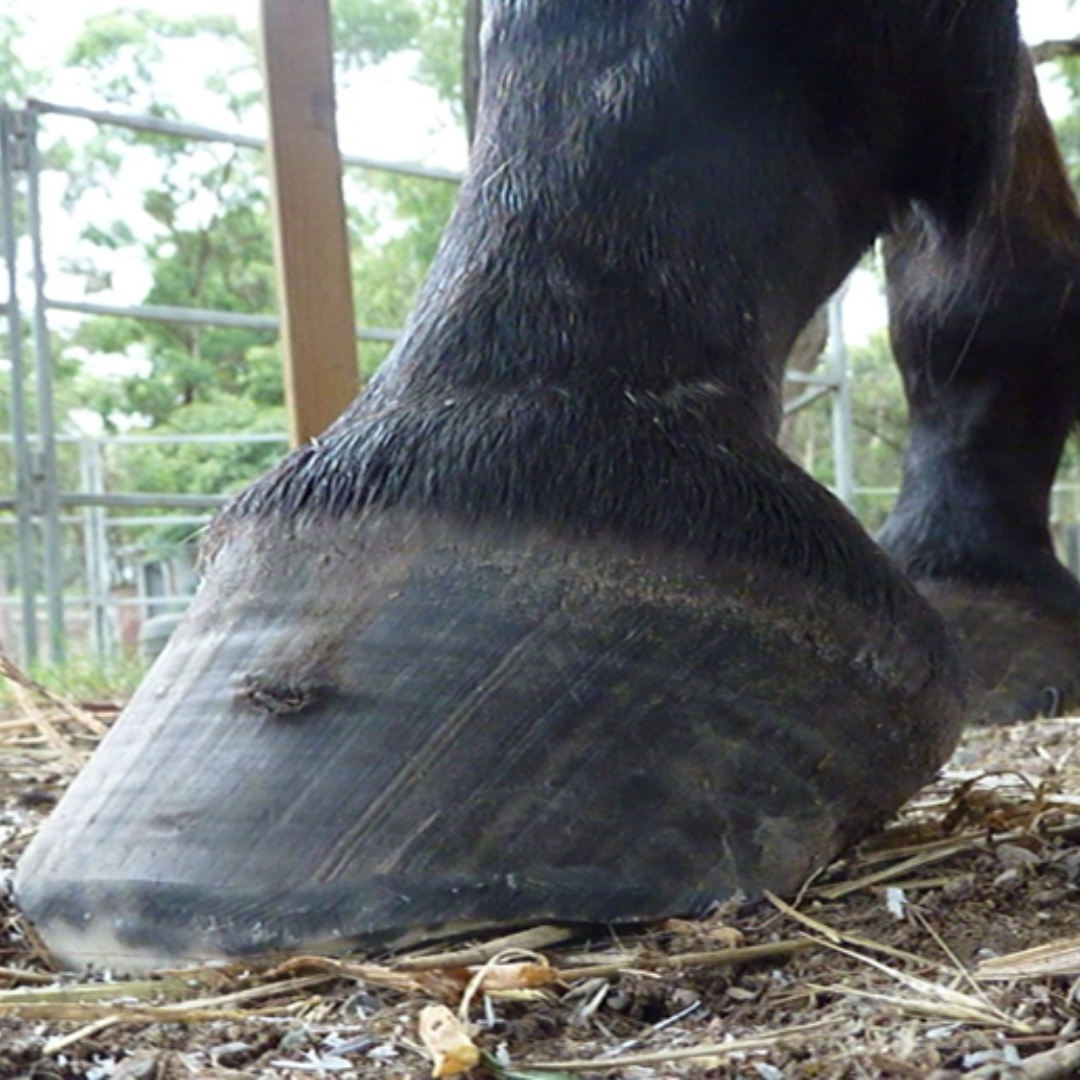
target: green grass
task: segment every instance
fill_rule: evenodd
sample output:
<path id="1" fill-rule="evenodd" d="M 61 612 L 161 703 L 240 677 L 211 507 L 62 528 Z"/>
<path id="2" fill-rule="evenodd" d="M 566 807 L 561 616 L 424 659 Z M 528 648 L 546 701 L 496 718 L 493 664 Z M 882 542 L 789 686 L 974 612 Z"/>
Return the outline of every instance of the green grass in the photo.
<path id="1" fill-rule="evenodd" d="M 134 653 L 104 661 L 93 655 L 72 656 L 60 662 L 39 661 L 26 667 L 26 674 L 55 693 L 79 703 L 92 702 L 122 703 L 131 695 L 147 670 L 148 662 Z M 16 700 L 10 683 L 0 676 L 0 705 L 12 705 Z"/>

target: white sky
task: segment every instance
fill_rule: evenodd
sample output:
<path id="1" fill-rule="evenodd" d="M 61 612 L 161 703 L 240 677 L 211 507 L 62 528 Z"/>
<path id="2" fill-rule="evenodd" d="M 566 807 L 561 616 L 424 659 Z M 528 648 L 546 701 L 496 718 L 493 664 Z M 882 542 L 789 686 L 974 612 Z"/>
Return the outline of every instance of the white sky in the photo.
<path id="1" fill-rule="evenodd" d="M 354 93 L 341 98 L 341 142 L 347 151 L 391 159 L 422 161 L 460 168 L 465 153 L 459 139 L 447 136 L 430 116 L 433 98 L 429 91 L 409 81 L 403 65 L 387 67 L 361 78 Z M 31 46 L 42 58 L 57 66 L 79 31 L 81 21 L 72 15 L 76 11 L 85 18 L 123 6 L 156 8 L 171 14 L 190 13 L 232 14 L 243 26 L 254 27 L 258 17 L 258 0 L 43 0 L 30 4 L 23 0 L 0 0 L 0 6 L 10 4 L 18 9 L 31 8 Z M 1065 0 L 1020 0 L 1022 30 L 1029 41 L 1080 35 L 1080 5 L 1068 12 Z M 69 75 L 58 81 L 50 93 L 59 100 L 71 100 L 70 92 L 80 89 Z"/>
<path id="2" fill-rule="evenodd" d="M 1020 0 L 1021 29 L 1029 43 L 1036 43 L 1046 39 L 1073 37 L 1080 33 L 1080 6 L 1070 12 L 1063 0 Z"/>

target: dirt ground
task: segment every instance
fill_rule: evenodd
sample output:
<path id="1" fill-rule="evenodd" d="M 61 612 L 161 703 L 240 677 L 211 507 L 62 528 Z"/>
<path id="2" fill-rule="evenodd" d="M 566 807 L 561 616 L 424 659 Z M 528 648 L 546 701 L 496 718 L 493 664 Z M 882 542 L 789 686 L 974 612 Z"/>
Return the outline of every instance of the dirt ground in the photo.
<path id="1" fill-rule="evenodd" d="M 447 954 L 342 959 L 299 958 L 284 964 L 164 972 L 153 981 L 127 982 L 52 971 L 5 893 L 0 903 L 0 1080 L 74 1078 L 89 1080 L 307 1080 L 312 1077 L 421 1077 L 433 1074 L 432 1046 L 445 1076 L 479 1058 L 469 1076 L 507 1080 L 601 1076 L 638 1080 L 683 1076 L 772 1080 L 863 1078 L 1040 1078 L 1080 1076 L 1080 718 L 972 731 L 945 771 L 885 832 L 808 884 L 800 898 L 725 909 L 703 923 L 670 923 L 637 933 L 606 933 L 584 942 L 553 928 Z M 16 702 L 0 716 L 0 846 L 5 882 L 18 854 L 114 713 L 109 706 L 75 706 L 19 688 Z"/>

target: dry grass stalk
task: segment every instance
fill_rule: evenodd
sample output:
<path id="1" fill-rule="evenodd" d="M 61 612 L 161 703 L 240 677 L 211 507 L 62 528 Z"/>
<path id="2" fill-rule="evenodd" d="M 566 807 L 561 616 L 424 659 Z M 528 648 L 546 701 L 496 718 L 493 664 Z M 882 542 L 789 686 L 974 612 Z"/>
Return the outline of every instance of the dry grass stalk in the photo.
<path id="1" fill-rule="evenodd" d="M 100 719 L 65 696 L 57 693 L 28 675 L 19 666 L 4 650 L 0 647 L 0 677 L 6 678 L 10 682 L 21 706 L 24 702 L 29 702 L 30 709 L 35 709 L 32 695 L 41 698 L 84 728 L 88 734 L 99 740 L 106 732 L 108 728 Z"/>
<path id="2" fill-rule="evenodd" d="M 834 987 L 833 992 L 854 994 L 874 997 L 880 1000 L 901 1003 L 914 1014 L 947 1022 L 973 1023 L 1001 1028 L 1015 1034 L 1026 1035 L 1036 1034 L 1030 1025 L 1014 1020 L 983 997 L 977 997 L 891 967 L 880 961 L 831 942 L 826 942 L 827 947 L 881 972 L 920 996 L 916 998 L 893 998 L 847 987 Z"/>
<path id="3" fill-rule="evenodd" d="M 81 767 L 84 758 L 61 732 L 50 716 L 40 709 L 31 695 L 20 682 L 12 681 L 12 687 L 16 702 L 26 720 L 52 753 L 60 759 L 59 768 L 64 772 L 72 774 Z M 10 679 L 10 673 L 2 668 L 7 659 L 0 654 L 0 673 Z"/>
<path id="4" fill-rule="evenodd" d="M 48 974 L 27 969 L 0 966 L 0 981 L 6 981 L 39 986 L 51 986 L 55 984 L 56 978 L 55 974 Z"/>
<path id="5" fill-rule="evenodd" d="M 273 981 L 224 994 L 188 1000 L 177 1006 L 165 1005 L 164 1009 L 184 1007 L 194 1009 L 213 1009 L 281 995 L 288 995 L 332 981 L 336 976 L 331 973 L 300 977 L 284 981 Z"/>
<path id="6" fill-rule="evenodd" d="M 83 1025 L 75 1031 L 52 1039 L 42 1047 L 42 1056 L 55 1056 L 82 1041 L 119 1024 L 192 1024 L 227 1021 L 248 1022 L 261 1017 L 277 1017 L 305 1010 L 313 1000 L 307 995 L 295 996 L 300 992 L 329 981 L 333 976 L 317 975 L 247 988 L 218 996 L 184 1000 L 162 1005 L 149 1005 L 133 999 L 132 988 L 148 997 L 161 997 L 164 984 L 166 994 L 180 992 L 190 994 L 192 986 L 179 980 L 133 984 L 90 984 L 64 988 L 69 1000 L 25 1000 L 31 992 L 24 993 L 22 1001 L 0 1002 L 0 1013 L 15 1013 L 25 1019 L 53 1022 L 75 1022 Z M 228 1007 L 270 997 L 292 995 L 294 1000 L 255 1009 L 240 1009 Z M 103 1000 L 107 990 L 113 1000 Z M 127 999 L 118 1001 L 120 995 Z"/>
<path id="7" fill-rule="evenodd" d="M 136 1013 L 152 1013 L 157 1020 L 189 1011 L 210 1012 L 226 1007 L 276 996 L 286 996 L 330 981 L 338 976 L 332 973 L 315 975 L 271 982 L 209 997 L 191 998 L 192 986 L 180 980 L 148 981 L 137 983 L 91 983 L 59 987 L 47 990 L 35 989 L 0 992 L 0 1015 L 13 1012 L 44 1017 L 68 1018 L 81 1016 L 92 1010 L 118 1012 L 128 1015 Z M 146 1004 L 164 998 L 175 999 L 164 1004 Z"/>
<path id="8" fill-rule="evenodd" d="M 562 978 L 543 956 L 518 950 L 507 950 L 492 957 L 482 966 L 406 969 L 369 963 L 362 963 L 317 956 L 304 956 L 291 959 L 281 964 L 268 974 L 271 978 L 314 969 L 332 977 L 354 980 L 374 988 L 387 989 L 409 994 L 435 997 L 445 1001 L 462 1003 L 467 1011 L 469 1001 L 479 992 L 488 994 L 535 989 L 552 985 Z M 507 960 L 524 955 L 529 958 L 528 963 L 512 963 Z"/>
<path id="9" fill-rule="evenodd" d="M 24 1019 L 41 1021 L 87 1023 L 111 1018 L 112 1022 L 128 1025 L 161 1024 L 188 1024 L 226 1021 L 243 1022 L 259 1017 L 274 1017 L 293 1012 L 311 1003 L 309 998 L 284 1005 L 280 1004 L 256 1009 L 236 1009 L 193 1007 L 184 1002 L 161 1006 L 143 1005 L 119 1006 L 113 1003 L 65 1003 L 25 1005 L 4 1009 L 2 1013 L 13 1013 Z"/>
<path id="10" fill-rule="evenodd" d="M 28 731 L 36 731 L 36 725 L 33 719 L 26 717 L 19 718 L 0 721 L 0 734 L 5 734 L 9 732 Z"/>
<path id="11" fill-rule="evenodd" d="M 269 978 L 313 969 L 337 977 L 355 980 L 375 987 L 416 994 L 428 994 L 447 1000 L 469 1000 L 476 992 L 493 993 L 510 990 L 533 990 L 548 986 L 567 985 L 598 978 L 613 978 L 642 973 L 658 974 L 699 968 L 724 967 L 782 959 L 819 946 L 811 939 L 797 939 L 726 949 L 669 955 L 627 952 L 609 961 L 604 953 L 574 956 L 573 962 L 554 966 L 544 957 L 527 950 L 509 949 L 489 956 L 485 964 L 461 966 L 462 959 L 471 960 L 490 949 L 472 949 L 420 958 L 405 957 L 386 966 L 315 956 L 296 957 L 270 971 Z M 510 962 L 513 957 L 526 957 L 526 964 Z M 447 966 L 436 968 L 431 964 L 436 958 Z"/>
<path id="12" fill-rule="evenodd" d="M 935 993 L 923 998 L 897 996 L 841 984 L 831 985 L 808 983 L 807 988 L 817 993 L 858 998 L 889 1006 L 906 1015 L 942 1023 L 973 1025 L 996 1028 L 1006 1027 L 1030 1034 L 1030 1028 L 1022 1027 L 1013 1028 L 1010 1024 L 1004 1023 L 996 1010 L 982 1008 L 977 999 L 972 998 L 962 1001 L 938 999 Z M 935 987 L 939 992 L 948 988 Z"/>
<path id="13" fill-rule="evenodd" d="M 766 891 L 765 896 L 773 906 L 814 933 L 819 935 L 832 945 L 846 944 L 853 947 L 865 949 L 932 968 L 940 969 L 942 965 L 926 958 L 867 938 L 838 930 L 799 911 L 772 893 Z"/>
<path id="14" fill-rule="evenodd" d="M 492 957 L 511 949 L 533 952 L 572 940 L 576 931 L 560 926 L 538 926 L 524 931 L 500 937 L 487 942 L 456 950 L 440 952 L 426 952 L 404 956 L 396 960 L 393 966 L 396 971 L 403 972 L 472 967 L 486 964 Z"/>
<path id="15" fill-rule="evenodd" d="M 319 956 L 299 956 L 281 963 L 268 974 L 269 979 L 289 976 L 298 971 L 313 970 L 324 973 L 324 977 L 349 979 L 377 988 L 394 990 L 405 993 L 425 993 L 425 984 L 417 977 L 378 964 L 354 962 Z"/>
<path id="16" fill-rule="evenodd" d="M 113 983 L 94 982 L 56 985 L 56 976 L 40 976 L 35 980 L 41 984 L 34 988 L 22 988 L 0 991 L 0 1012 L 19 1006 L 30 1005 L 130 1001 L 167 1001 L 180 1000 L 192 994 L 192 985 L 190 981 L 179 979 L 149 980 Z M 31 974 L 16 970 L 15 975 Z"/>
<path id="17" fill-rule="evenodd" d="M 914 998 L 895 996 L 843 985 L 827 986 L 814 984 L 809 987 L 813 990 L 873 1000 L 899 1009 L 907 1014 L 941 1021 L 996 1027 L 1020 1034 L 1032 1034 L 1030 1026 L 1015 1020 L 999 1009 L 986 997 L 941 938 L 923 921 L 924 927 L 951 960 L 959 976 L 973 987 L 975 993 L 965 993 L 900 970 L 845 946 L 854 945 L 940 969 L 941 965 L 879 943 L 853 937 L 797 911 L 785 902 L 772 894 L 766 894 L 771 903 L 784 913 L 820 935 L 821 944 L 883 973 L 920 996 Z"/>
<path id="18" fill-rule="evenodd" d="M 46 1043 L 42 1049 L 42 1057 L 53 1057 L 76 1045 L 84 1039 L 97 1035 L 122 1022 L 122 1018 L 118 1016 L 107 1016 L 79 1028 L 75 1031 L 55 1038 Z"/>
<path id="19" fill-rule="evenodd" d="M 809 897 L 833 900 L 840 899 L 863 889 L 893 881 L 911 872 L 942 861 L 951 857 L 958 851 L 967 845 L 960 841 L 954 841 L 940 846 L 927 844 L 925 848 L 910 857 L 892 865 L 854 879 L 830 885 L 812 887 L 807 893 Z"/>
<path id="20" fill-rule="evenodd" d="M 974 849 L 984 849 L 992 843 L 1005 842 L 1030 835 L 1026 830 L 1012 830 L 994 835 L 992 839 L 988 837 L 986 828 L 962 832 L 946 837 L 938 835 L 923 841 L 898 847 L 863 847 L 852 857 L 850 869 L 866 868 L 926 853 L 939 852 L 944 859 Z M 932 862 L 941 861 L 935 858 Z"/>
<path id="21" fill-rule="evenodd" d="M 680 971 L 696 968 L 725 967 L 785 959 L 799 952 L 818 947 L 813 940 L 799 939 L 765 943 L 751 946 L 671 955 L 640 955 L 620 957 L 617 961 L 605 962 L 599 956 L 596 963 L 561 967 L 556 969 L 561 981 L 569 982 L 590 979 L 615 977 L 636 973 L 663 973 Z"/>
<path id="22" fill-rule="evenodd" d="M 976 979 L 991 981 L 1080 975 L 1080 937 L 1073 937 L 983 961 L 973 974 Z"/>
<path id="23" fill-rule="evenodd" d="M 1026 1058 L 1016 1072 L 1003 1072 L 999 1064 L 990 1065 L 976 1069 L 968 1074 L 969 1080 L 1002 1080 L 1014 1076 L 1019 1080 L 1068 1080 L 1075 1077 L 1080 1070 L 1080 1043 L 1070 1043 Z"/>
<path id="24" fill-rule="evenodd" d="M 722 1059 L 733 1054 L 767 1048 L 820 1031 L 830 1025 L 825 1020 L 814 1023 L 784 1028 L 765 1035 L 736 1039 L 721 1043 L 705 1044 L 608 1058 L 584 1060 L 574 1059 L 556 1061 L 524 1063 L 520 1068 L 526 1072 L 562 1071 L 567 1072 L 593 1072 L 654 1065 L 704 1058 Z"/>

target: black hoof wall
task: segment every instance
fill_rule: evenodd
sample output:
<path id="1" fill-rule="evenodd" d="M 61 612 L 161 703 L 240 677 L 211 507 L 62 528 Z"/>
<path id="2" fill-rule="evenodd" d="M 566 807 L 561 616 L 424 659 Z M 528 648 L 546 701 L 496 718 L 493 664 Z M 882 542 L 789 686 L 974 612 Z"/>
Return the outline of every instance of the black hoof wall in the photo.
<path id="1" fill-rule="evenodd" d="M 190 613 L 126 712 L 19 863 L 16 898 L 50 948 L 67 964 L 132 971 L 188 960 L 315 951 L 367 950 L 537 923 L 629 923 L 698 912 L 730 895 L 790 890 L 849 843 L 877 826 L 931 775 L 950 750 L 962 718 L 953 659 L 938 619 L 902 584 L 882 617 L 780 569 L 526 531 L 494 532 L 399 515 L 328 522 L 291 533 L 288 524 L 253 521 L 234 527 Z"/>
<path id="2" fill-rule="evenodd" d="M 1010 723 L 1039 717 L 1052 718 L 1080 711 L 1080 616 L 1050 608 L 1041 598 L 1020 587 L 986 587 L 950 582 L 920 583 L 920 590 L 932 602 L 959 639 L 974 683 L 972 698 L 972 720 L 988 723 Z"/>

